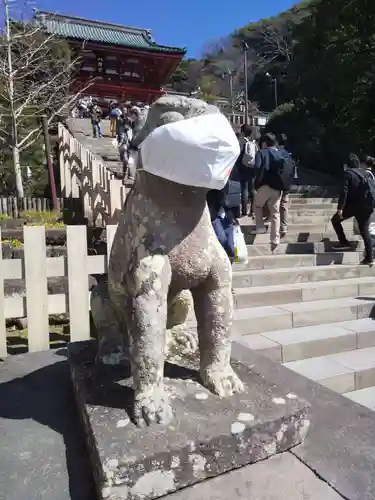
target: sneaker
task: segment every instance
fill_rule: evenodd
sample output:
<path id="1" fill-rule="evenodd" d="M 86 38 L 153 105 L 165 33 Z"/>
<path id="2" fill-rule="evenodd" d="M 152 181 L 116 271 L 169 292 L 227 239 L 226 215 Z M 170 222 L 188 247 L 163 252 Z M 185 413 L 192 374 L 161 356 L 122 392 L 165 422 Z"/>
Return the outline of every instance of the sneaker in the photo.
<path id="1" fill-rule="evenodd" d="M 339 243 L 332 245 L 332 250 L 337 251 L 353 250 L 352 249 L 352 245 L 350 242 L 346 242 L 344 243 Z"/>
<path id="2" fill-rule="evenodd" d="M 273 243 L 271 243 L 271 252 L 272 254 L 276 254 L 278 246 L 279 246 L 279 244 Z"/>
<path id="3" fill-rule="evenodd" d="M 252 236 L 253 235 L 266 234 L 267 232 L 267 228 L 263 228 L 259 229 L 255 229 L 251 231 Z"/>
<path id="4" fill-rule="evenodd" d="M 282 238 L 286 236 L 287 235 L 287 231 L 280 231 L 280 237 Z"/>
<path id="5" fill-rule="evenodd" d="M 374 263 L 372 260 L 369 260 L 365 258 L 365 259 L 361 261 L 359 265 L 368 265 L 369 267 L 373 267 Z"/>

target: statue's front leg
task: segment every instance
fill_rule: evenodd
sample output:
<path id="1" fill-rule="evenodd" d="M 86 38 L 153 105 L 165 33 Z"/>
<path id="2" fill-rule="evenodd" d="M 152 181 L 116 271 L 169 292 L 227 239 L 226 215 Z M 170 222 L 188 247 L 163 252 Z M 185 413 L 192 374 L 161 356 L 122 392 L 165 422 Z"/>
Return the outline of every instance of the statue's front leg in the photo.
<path id="1" fill-rule="evenodd" d="M 173 416 L 168 397 L 164 390 L 163 376 L 165 355 L 164 357 L 167 316 L 167 298 L 171 275 L 170 265 L 167 257 L 156 255 L 143 258 L 134 272 L 131 289 L 132 301 L 132 310 L 129 314 L 128 328 L 131 344 L 131 357 L 134 393 L 134 415 L 137 425 L 159 423 L 165 424 L 169 422 Z"/>
<path id="2" fill-rule="evenodd" d="M 222 259 L 219 255 L 209 276 L 200 286 L 193 290 L 194 305 L 197 321 L 200 356 L 200 373 L 203 384 L 214 393 L 222 397 L 230 396 L 238 392 L 242 392 L 244 388 L 242 383 L 230 365 L 231 347 L 230 337 L 231 333 L 233 308 L 233 301 L 231 289 L 231 269 L 229 260 L 225 255 Z"/>

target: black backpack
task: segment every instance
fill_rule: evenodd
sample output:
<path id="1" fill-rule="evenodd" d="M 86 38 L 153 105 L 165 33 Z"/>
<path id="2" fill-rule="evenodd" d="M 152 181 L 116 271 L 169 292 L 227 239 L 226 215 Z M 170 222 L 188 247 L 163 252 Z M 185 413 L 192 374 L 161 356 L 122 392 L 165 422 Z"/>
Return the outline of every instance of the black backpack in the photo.
<path id="1" fill-rule="evenodd" d="M 359 189 L 359 194 L 360 200 L 358 200 L 364 207 L 372 210 L 375 209 L 375 179 L 372 173 L 368 171 L 363 173 L 356 169 L 351 170 L 361 179 L 361 183 Z"/>
<path id="2" fill-rule="evenodd" d="M 288 190 L 294 182 L 294 162 L 291 155 L 284 149 L 268 149 L 269 159 L 269 171 L 265 173 L 266 184 L 273 189 L 281 191 Z"/>
<path id="3" fill-rule="evenodd" d="M 235 180 L 230 179 L 227 183 L 226 187 L 224 189 L 225 196 L 224 201 L 224 206 L 229 209 L 238 208 L 241 204 L 241 183 Z"/>

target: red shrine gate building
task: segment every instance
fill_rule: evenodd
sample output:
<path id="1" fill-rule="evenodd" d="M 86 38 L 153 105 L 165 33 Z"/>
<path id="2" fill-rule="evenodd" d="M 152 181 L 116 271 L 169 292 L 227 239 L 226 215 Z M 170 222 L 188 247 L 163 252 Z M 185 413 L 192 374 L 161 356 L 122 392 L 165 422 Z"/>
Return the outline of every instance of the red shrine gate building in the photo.
<path id="1" fill-rule="evenodd" d="M 82 60 L 75 82 L 75 86 L 77 90 L 83 89 L 93 78 L 94 82 L 83 94 L 102 99 L 150 103 L 165 93 L 162 89 L 186 53 L 186 49 L 159 45 L 152 39 L 150 30 L 133 28 L 69 16 L 59 15 L 38 10 L 35 16 L 38 23 L 42 24 L 47 34 L 53 34 L 67 41 L 73 53 L 81 56 Z"/>

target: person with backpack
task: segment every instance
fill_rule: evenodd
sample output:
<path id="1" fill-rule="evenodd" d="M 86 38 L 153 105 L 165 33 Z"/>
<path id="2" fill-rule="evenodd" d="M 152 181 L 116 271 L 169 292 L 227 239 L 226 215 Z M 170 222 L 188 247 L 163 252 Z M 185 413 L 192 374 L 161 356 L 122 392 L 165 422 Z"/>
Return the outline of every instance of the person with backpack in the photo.
<path id="1" fill-rule="evenodd" d="M 130 180 L 132 176 L 128 167 L 129 154 L 128 156 L 130 142 L 132 137 L 131 123 L 122 111 L 121 114 L 117 119 L 116 128 L 116 134 L 120 159 L 123 165 L 124 178 L 126 177 Z"/>
<path id="2" fill-rule="evenodd" d="M 96 137 L 102 138 L 101 120 L 102 118 L 102 110 L 99 106 L 96 100 L 93 100 L 90 110 L 90 115 L 93 132 L 93 138 L 98 138 Z"/>
<path id="3" fill-rule="evenodd" d="M 374 172 L 375 163 L 374 158 L 370 156 L 366 155 L 362 155 L 359 157 L 361 168 L 366 176 L 372 179 L 375 179 L 375 170 Z M 372 241 L 372 245 L 373 257 L 375 253 L 375 210 L 373 210 L 369 220 L 369 231 Z M 358 224 L 356 219 L 354 217 L 353 226 L 353 231 L 355 235 L 360 235 Z"/>
<path id="4" fill-rule="evenodd" d="M 348 240 L 342 226 L 342 221 L 354 217 L 357 221 L 359 233 L 362 237 L 365 248 L 365 255 L 360 264 L 372 266 L 373 262 L 372 242 L 369 227 L 370 219 L 375 206 L 375 180 L 373 174 L 369 171 L 361 169 L 361 163 L 358 157 L 354 154 L 350 154 L 348 163 L 345 167 L 343 187 L 338 200 L 337 211 L 332 218 L 331 222 L 338 239 L 339 243 L 333 247 L 336 250 L 348 250 L 352 249 L 352 245 Z"/>
<path id="5" fill-rule="evenodd" d="M 122 112 L 120 108 L 117 103 L 112 103 L 109 115 L 110 123 L 110 133 L 112 138 L 116 138 L 117 124 L 118 118 L 121 116 Z"/>
<path id="6" fill-rule="evenodd" d="M 241 151 L 235 166 L 240 176 L 241 190 L 241 210 L 242 216 L 248 215 L 248 204 L 250 201 L 250 210 L 249 215 L 253 216 L 254 213 L 253 208 L 255 191 L 254 190 L 255 168 L 255 161 L 256 155 L 259 149 L 256 141 L 257 129 L 248 125 L 243 125 L 241 128 L 241 136 L 239 140 L 240 146 L 240 151 Z"/>
<path id="7" fill-rule="evenodd" d="M 289 202 L 289 189 L 285 189 L 282 194 L 280 205 L 280 238 L 284 237 L 287 233 L 288 229 Z M 288 138 L 286 134 L 283 133 L 278 136 L 278 145 L 279 149 L 283 150 L 287 153 L 292 157 L 291 153 L 288 146 Z M 294 165 L 294 178 L 298 177 L 297 176 L 295 162 Z"/>
<path id="8" fill-rule="evenodd" d="M 360 167 L 363 171 L 369 173 L 367 174 L 372 174 L 372 177 L 374 177 L 375 161 L 371 156 L 365 155 L 360 155 L 359 159 L 360 163 Z"/>
<path id="9" fill-rule="evenodd" d="M 267 230 L 264 223 L 263 214 L 263 209 L 266 205 L 270 213 L 271 225 L 270 237 L 271 243 L 271 252 L 275 252 L 280 242 L 280 205 L 282 193 L 290 188 L 293 182 L 294 174 L 294 164 L 290 154 L 282 149 L 278 148 L 278 143 L 275 135 L 271 133 L 267 133 L 261 140 L 261 149 L 256 156 L 255 167 L 256 171 L 255 188 L 257 191 L 254 202 L 255 206 L 256 228 L 253 234 L 265 234 Z"/>

